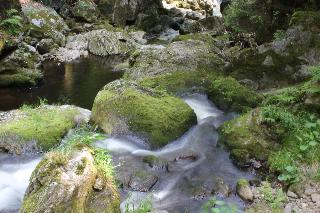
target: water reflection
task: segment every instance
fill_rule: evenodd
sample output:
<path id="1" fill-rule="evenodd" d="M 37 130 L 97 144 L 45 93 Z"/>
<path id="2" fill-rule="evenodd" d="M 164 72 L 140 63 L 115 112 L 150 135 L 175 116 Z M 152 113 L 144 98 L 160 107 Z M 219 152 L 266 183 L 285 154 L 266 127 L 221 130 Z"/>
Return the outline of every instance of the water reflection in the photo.
<path id="1" fill-rule="evenodd" d="M 19 108 L 23 103 L 32 104 L 37 103 L 39 98 L 45 98 L 51 103 L 56 103 L 58 102 L 63 103 L 67 102 L 84 108 L 91 109 L 95 97 L 97 93 L 104 85 L 121 77 L 122 73 L 112 71 L 114 66 L 122 61 L 120 57 L 112 57 L 104 58 L 92 56 L 71 63 L 63 64 L 58 64 L 51 62 L 45 63 L 43 67 L 45 76 L 39 86 L 30 88 L 0 88 L 0 110 L 7 110 Z"/>

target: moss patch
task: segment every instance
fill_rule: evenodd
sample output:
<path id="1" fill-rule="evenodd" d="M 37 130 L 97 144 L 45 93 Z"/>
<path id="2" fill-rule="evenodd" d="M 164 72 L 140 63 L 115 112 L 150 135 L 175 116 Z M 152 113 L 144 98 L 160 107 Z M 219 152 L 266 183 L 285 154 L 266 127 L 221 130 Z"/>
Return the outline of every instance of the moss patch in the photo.
<path id="1" fill-rule="evenodd" d="M 225 110 L 234 111 L 241 111 L 239 112 L 245 111 L 251 108 L 256 107 L 261 100 L 261 97 L 256 93 L 241 85 L 238 81 L 231 77 L 225 78 L 220 78 L 213 81 L 208 93 L 211 100 L 221 108 Z"/>
<path id="2" fill-rule="evenodd" d="M 46 151 L 55 146 L 59 143 L 61 139 L 71 128 L 75 126 L 74 117 L 78 112 L 75 108 L 70 108 L 62 109 L 58 107 L 46 106 L 34 108 L 24 107 L 19 111 L 19 116 L 12 120 L 2 123 L 0 127 L 0 136 L 3 140 L 9 135 L 13 135 L 22 138 L 21 142 L 26 143 L 32 141 L 36 141 L 38 145 L 42 150 Z"/>
<path id="3" fill-rule="evenodd" d="M 298 25 L 303 26 L 304 30 L 312 31 L 316 32 L 320 32 L 320 25 L 319 27 L 320 19 L 320 11 L 298 11 L 293 14 L 291 19 L 290 22 L 290 26 L 293 26 Z"/>
<path id="4" fill-rule="evenodd" d="M 104 90 L 100 91 L 95 100 L 92 112 L 93 112 L 93 119 L 105 132 L 110 133 L 121 130 L 127 126 L 130 131 L 146 136 L 150 143 L 154 147 L 159 147 L 164 145 L 180 136 L 194 124 L 196 123 L 196 117 L 192 109 L 180 99 L 167 95 L 153 96 L 133 88 L 125 88 L 120 94 L 111 90 Z"/>
<path id="5" fill-rule="evenodd" d="M 220 74 L 214 70 L 210 71 L 178 71 L 173 73 L 169 73 L 161 75 L 154 77 L 148 77 L 141 80 L 139 84 L 143 86 L 165 91 L 170 93 L 175 94 L 182 92 L 189 91 L 193 89 L 197 89 L 205 91 L 208 89 L 212 81 L 217 78 Z"/>

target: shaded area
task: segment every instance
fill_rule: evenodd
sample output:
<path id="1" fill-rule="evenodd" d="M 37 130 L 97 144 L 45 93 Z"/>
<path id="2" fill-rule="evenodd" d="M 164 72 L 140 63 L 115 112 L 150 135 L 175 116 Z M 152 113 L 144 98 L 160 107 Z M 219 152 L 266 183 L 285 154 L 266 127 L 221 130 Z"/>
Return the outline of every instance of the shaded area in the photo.
<path id="1" fill-rule="evenodd" d="M 30 88 L 8 88 L 0 89 L 0 110 L 9 110 L 18 108 L 25 103 L 28 104 L 34 104 L 39 102 L 39 98 L 43 99 L 47 99 L 50 104 L 55 103 L 66 103 L 76 105 L 83 108 L 91 109 L 95 97 L 99 90 L 106 84 L 117 79 L 121 78 L 123 73 L 113 71 L 113 66 L 121 61 L 121 58 L 115 56 L 106 58 L 92 56 L 80 59 L 71 63 L 62 64 L 58 64 L 52 61 L 48 62 L 43 65 L 44 73 L 44 78 L 39 86 Z"/>

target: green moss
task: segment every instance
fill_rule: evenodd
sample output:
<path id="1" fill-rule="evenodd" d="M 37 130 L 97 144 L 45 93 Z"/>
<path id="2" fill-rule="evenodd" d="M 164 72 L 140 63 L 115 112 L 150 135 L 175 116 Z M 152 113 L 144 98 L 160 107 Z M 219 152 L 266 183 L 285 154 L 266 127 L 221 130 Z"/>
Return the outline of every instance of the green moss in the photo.
<path id="1" fill-rule="evenodd" d="M 196 88 L 201 90 L 206 91 L 209 86 L 210 86 L 212 81 L 217 78 L 220 74 L 214 71 L 176 71 L 178 72 L 169 73 L 161 75 L 154 77 L 148 77 L 141 80 L 139 84 L 142 86 L 156 89 L 166 91 L 170 93 L 175 94 Z"/>
<path id="2" fill-rule="evenodd" d="M 290 21 L 290 26 L 294 26 L 297 25 L 303 26 L 305 30 L 311 31 L 320 32 L 320 26 L 319 28 L 320 18 L 320 11 L 296 11 L 292 16 L 292 17 Z"/>
<path id="3" fill-rule="evenodd" d="M 133 89 L 127 89 L 120 94 L 107 90 L 100 91 L 95 100 L 92 112 L 93 112 L 93 119 L 105 132 L 110 133 L 122 125 L 120 120 L 125 121 L 131 131 L 146 136 L 153 147 L 159 147 L 164 145 L 180 136 L 196 122 L 196 117 L 192 109 L 181 100 L 177 98 L 165 95 L 165 96 L 154 97 L 152 96 Z"/>
<path id="4" fill-rule="evenodd" d="M 0 87 L 15 86 L 21 86 L 28 85 L 35 86 L 37 83 L 43 76 L 40 70 L 36 69 L 29 69 L 21 68 L 17 70 L 17 73 L 7 74 L 1 74 L 0 77 Z"/>
<path id="5" fill-rule="evenodd" d="M 230 154 L 230 158 L 234 161 L 233 162 L 240 166 L 247 164 L 249 162 L 249 158 L 250 156 L 248 151 L 244 149 L 233 149 Z"/>
<path id="6" fill-rule="evenodd" d="M 35 140 L 40 148 L 46 151 L 55 146 L 59 143 L 61 138 L 75 125 L 74 118 L 77 112 L 75 108 L 62 109 L 58 107 L 44 106 L 45 107 L 29 108 L 23 107 L 20 113 L 20 117 L 6 122 L 0 125 L 0 137 L 5 137 L 5 135 L 15 135 L 21 137 L 25 143 Z"/>
<path id="7" fill-rule="evenodd" d="M 225 78 L 221 78 L 214 80 L 210 88 L 208 93 L 210 98 L 216 105 L 225 110 L 234 111 L 239 111 L 241 112 L 246 111 L 251 108 L 256 107 L 261 100 L 261 97 L 256 93 L 241 85 L 238 81 L 230 77 Z"/>
<path id="8" fill-rule="evenodd" d="M 239 179 L 237 182 L 237 188 L 246 187 L 246 186 L 250 186 L 249 182 L 247 181 L 249 180 L 243 179 Z"/>
<path id="9" fill-rule="evenodd" d="M 180 35 L 176 37 L 175 37 L 173 41 L 179 41 L 194 40 L 198 40 L 202 41 L 206 43 L 210 43 L 213 44 L 214 42 L 213 38 L 210 34 L 204 33 L 194 33 L 196 34 L 192 34 Z"/>
<path id="10" fill-rule="evenodd" d="M 243 115 L 231 121 L 224 123 L 219 129 L 221 136 L 220 140 L 231 150 L 246 150 L 249 154 L 250 158 L 254 158 L 262 160 L 267 160 L 269 155 L 272 151 L 277 149 L 277 145 L 274 140 L 273 135 L 270 134 L 269 129 L 261 123 L 261 112 L 259 108 Z"/>

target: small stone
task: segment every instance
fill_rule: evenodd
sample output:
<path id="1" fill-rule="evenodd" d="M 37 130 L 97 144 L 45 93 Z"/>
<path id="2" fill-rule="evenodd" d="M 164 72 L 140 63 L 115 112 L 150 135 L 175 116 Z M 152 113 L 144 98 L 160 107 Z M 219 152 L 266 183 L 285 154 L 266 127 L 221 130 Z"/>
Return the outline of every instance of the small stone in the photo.
<path id="1" fill-rule="evenodd" d="M 97 178 L 93 187 L 95 189 L 101 191 L 104 187 L 104 180 L 103 182 L 102 178 Z"/>
<path id="2" fill-rule="evenodd" d="M 293 192 L 291 191 L 288 191 L 287 194 L 288 197 L 296 199 L 299 197 Z"/>
<path id="3" fill-rule="evenodd" d="M 264 59 L 263 65 L 268 66 L 273 66 L 274 65 L 273 58 L 272 57 L 268 55 L 267 57 L 266 55 L 265 61 Z"/>
<path id="4" fill-rule="evenodd" d="M 305 208 L 309 205 L 307 203 L 303 203 L 301 204 L 302 208 Z"/>
<path id="5" fill-rule="evenodd" d="M 309 196 L 315 192 L 311 187 L 307 187 L 309 188 L 306 188 L 304 193 Z"/>
<path id="6" fill-rule="evenodd" d="M 316 203 L 320 203 L 320 194 L 312 194 L 311 197 L 312 201 Z"/>
<path id="7" fill-rule="evenodd" d="M 242 200 L 248 201 L 252 201 L 253 199 L 253 193 L 251 189 L 248 181 L 244 179 L 239 179 L 241 180 L 238 180 L 236 188 L 236 191 L 239 196 Z"/>
<path id="8" fill-rule="evenodd" d="M 288 203 L 285 207 L 283 211 L 285 212 L 283 213 L 291 213 L 292 211 L 292 203 Z"/>

